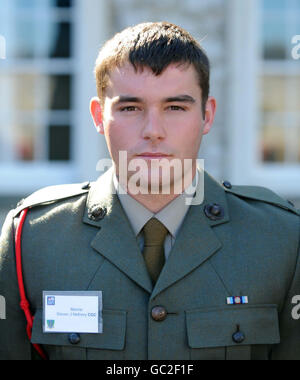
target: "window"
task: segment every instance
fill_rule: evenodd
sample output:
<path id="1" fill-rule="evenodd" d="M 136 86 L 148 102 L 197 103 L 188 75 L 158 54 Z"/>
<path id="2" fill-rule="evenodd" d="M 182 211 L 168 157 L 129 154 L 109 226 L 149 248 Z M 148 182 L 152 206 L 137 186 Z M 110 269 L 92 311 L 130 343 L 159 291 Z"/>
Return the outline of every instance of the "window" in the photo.
<path id="1" fill-rule="evenodd" d="M 74 106 L 74 79 L 75 75 L 74 58 L 74 18 L 75 4 L 74 0 L 0 0 L 0 35 L 5 36 L 6 44 L 6 59 L 0 61 L 0 163 L 1 181 L 0 192 L 7 192 L 6 186 L 15 188 L 16 181 L 21 191 L 31 191 L 44 185 L 68 181 L 72 176 L 74 157 L 73 158 L 74 119 L 72 113 Z"/>
<path id="2" fill-rule="evenodd" d="M 263 0 L 261 3 L 262 20 L 261 31 L 262 39 L 261 37 L 262 48 L 261 46 L 262 71 L 260 79 L 261 115 L 259 141 L 261 149 L 260 159 L 265 163 L 278 163 L 285 165 L 300 163 L 300 62 L 293 60 L 291 53 L 292 48 L 291 41 L 293 36 L 300 33 L 300 0 Z"/>
<path id="3" fill-rule="evenodd" d="M 53 160 L 70 161 L 70 140 L 71 134 L 65 134 L 66 123 L 71 130 L 70 112 L 72 108 L 72 32 L 72 2 L 57 0 L 3 0 L 8 14 L 2 13 L 2 19 L 0 24 L 5 23 L 4 19 L 7 15 L 11 23 L 10 29 L 2 32 L 7 38 L 8 43 L 7 50 L 8 61 L 7 70 L 1 70 L 0 81 L 0 106 L 1 112 L 4 116 L 0 121 L 0 161 L 42 161 Z M 54 125 L 63 133 L 56 133 L 57 137 L 64 135 L 64 145 L 59 151 L 66 150 L 55 157 L 55 149 L 50 149 L 48 129 Z"/>
<path id="4" fill-rule="evenodd" d="M 228 4 L 230 16 L 228 30 L 230 54 L 228 56 L 228 97 L 229 101 L 227 109 L 228 137 L 228 178 L 234 183 L 243 185 L 258 185 L 268 187 L 283 197 L 294 198 L 299 198 L 300 188 L 300 60 L 293 60 L 292 55 L 293 46 L 292 41 L 293 35 L 300 35 L 300 0 L 231 0 Z"/>

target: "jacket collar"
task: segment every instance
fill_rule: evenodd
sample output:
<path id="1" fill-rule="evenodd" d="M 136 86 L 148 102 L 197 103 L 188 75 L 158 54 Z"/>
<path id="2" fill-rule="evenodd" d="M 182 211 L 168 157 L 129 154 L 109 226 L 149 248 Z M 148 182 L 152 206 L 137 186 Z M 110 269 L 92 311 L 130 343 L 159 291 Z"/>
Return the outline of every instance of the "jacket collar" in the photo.
<path id="1" fill-rule="evenodd" d="M 91 243 L 92 247 L 144 289 L 150 293 L 152 298 L 185 276 L 220 249 L 222 245 L 212 227 L 228 222 L 229 216 L 226 194 L 222 186 L 205 172 L 204 177 L 204 201 L 198 205 L 191 205 L 176 239 L 175 244 L 156 284 L 153 288 L 144 260 L 137 244 L 135 235 L 120 203 L 113 184 L 113 169 L 111 168 L 92 185 L 89 193 L 83 218 L 83 222 L 100 229 Z M 222 218 L 210 219 L 204 211 L 206 206 L 216 204 L 222 208 Z M 94 208 L 105 210 L 105 215 L 103 219 L 91 219 L 90 215 Z M 201 186 L 200 180 L 197 186 Z"/>

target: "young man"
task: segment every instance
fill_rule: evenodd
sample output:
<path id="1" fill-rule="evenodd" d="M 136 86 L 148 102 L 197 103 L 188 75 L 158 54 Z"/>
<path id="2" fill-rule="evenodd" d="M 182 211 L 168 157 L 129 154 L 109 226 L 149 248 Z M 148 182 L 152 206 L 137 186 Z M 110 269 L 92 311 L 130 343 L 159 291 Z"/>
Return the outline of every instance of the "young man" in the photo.
<path id="1" fill-rule="evenodd" d="M 15 252 L 22 252 L 24 285 L 34 318 L 31 343 L 42 345 L 49 359 L 162 359 L 300 359 L 300 323 L 298 319 L 297 296 L 300 292 L 299 246 L 300 222 L 299 213 L 287 202 L 266 188 L 234 186 L 227 182 L 220 184 L 196 166 L 196 160 L 203 135 L 208 133 L 213 123 L 216 106 L 215 98 L 209 96 L 209 62 L 201 47 L 185 30 L 168 23 L 145 23 L 126 29 L 107 43 L 100 52 L 95 69 L 99 97 L 92 99 L 90 109 L 97 131 L 105 137 L 114 166 L 91 185 L 66 185 L 43 189 L 27 198 L 10 213 L 2 230 L 0 252 L 0 293 L 6 299 L 6 319 L 0 321 L 0 358 L 27 359 L 32 357 L 32 347 L 26 336 L 25 318 L 19 307 L 20 300 L 16 276 Z M 88 296 L 97 301 L 96 306 L 88 306 Z M 15 249 L 14 238 L 16 228 L 19 233 Z M 199 196 L 203 202 L 187 202 Z M 20 220 L 24 223 L 20 239 Z"/>

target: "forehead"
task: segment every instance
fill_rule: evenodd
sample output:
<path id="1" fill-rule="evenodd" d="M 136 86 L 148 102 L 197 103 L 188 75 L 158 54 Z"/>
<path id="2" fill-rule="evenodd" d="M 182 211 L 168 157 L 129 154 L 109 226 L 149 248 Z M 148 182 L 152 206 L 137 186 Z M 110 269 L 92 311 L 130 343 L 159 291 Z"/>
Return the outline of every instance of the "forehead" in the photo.
<path id="1" fill-rule="evenodd" d="M 171 64 L 159 75 L 155 75 L 150 68 L 146 67 L 141 68 L 136 71 L 130 63 L 125 63 L 122 67 L 114 69 L 110 74 L 106 89 L 106 96 L 110 98 L 122 95 L 134 95 L 142 97 L 155 94 L 161 96 L 161 97 L 185 93 L 196 96 L 200 96 L 200 89 L 198 77 L 196 70 L 193 65 L 185 64 Z"/>

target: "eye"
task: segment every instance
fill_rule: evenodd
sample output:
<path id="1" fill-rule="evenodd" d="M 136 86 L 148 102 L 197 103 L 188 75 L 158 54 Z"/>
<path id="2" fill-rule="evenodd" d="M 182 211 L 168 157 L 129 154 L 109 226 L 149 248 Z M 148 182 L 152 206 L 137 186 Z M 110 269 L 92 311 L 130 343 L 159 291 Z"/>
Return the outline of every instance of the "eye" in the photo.
<path id="1" fill-rule="evenodd" d="M 171 105 L 170 107 L 169 105 L 169 109 L 173 111 L 185 111 L 185 109 L 183 107 L 175 105 Z"/>
<path id="2" fill-rule="evenodd" d="M 120 111 L 123 112 L 131 112 L 136 111 L 139 109 L 135 106 L 128 106 L 120 108 Z"/>

